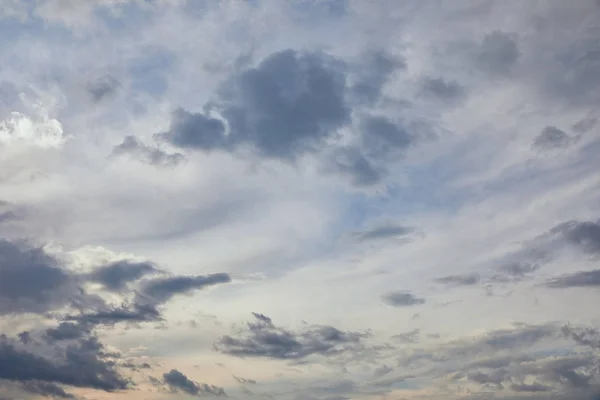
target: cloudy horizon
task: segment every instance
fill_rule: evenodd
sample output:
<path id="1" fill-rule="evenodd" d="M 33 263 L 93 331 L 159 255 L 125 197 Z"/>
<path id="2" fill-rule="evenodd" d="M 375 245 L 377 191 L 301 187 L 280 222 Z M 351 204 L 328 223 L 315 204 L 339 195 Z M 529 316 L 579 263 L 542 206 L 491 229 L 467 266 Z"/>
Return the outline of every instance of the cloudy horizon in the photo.
<path id="1" fill-rule="evenodd" d="M 600 394 L 600 249 L 600 1 L 391 0 L 0 0 L 0 291 L 0 400 L 55 398 L 181 400 L 202 397 L 299 400 L 599 400 Z"/>

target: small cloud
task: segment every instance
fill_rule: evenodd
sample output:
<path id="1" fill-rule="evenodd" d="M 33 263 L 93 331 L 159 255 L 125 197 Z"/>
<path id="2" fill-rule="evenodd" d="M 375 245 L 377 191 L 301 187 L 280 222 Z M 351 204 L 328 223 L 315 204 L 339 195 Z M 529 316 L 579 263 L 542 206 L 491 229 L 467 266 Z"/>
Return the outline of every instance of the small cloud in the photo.
<path id="1" fill-rule="evenodd" d="M 102 284 L 106 290 L 117 292 L 124 290 L 130 282 L 137 281 L 146 275 L 158 272 L 155 266 L 148 262 L 135 262 L 122 260 L 103 266 L 97 268 L 87 275 L 86 279 L 90 281 Z"/>
<path id="2" fill-rule="evenodd" d="M 224 389 L 213 385 L 209 385 L 202 383 L 198 383 L 191 380 L 185 375 L 176 369 L 172 369 L 167 373 L 163 374 L 163 381 L 170 387 L 171 391 L 176 392 L 180 391 L 191 395 L 201 397 L 206 395 L 210 395 L 227 397 Z"/>
<path id="3" fill-rule="evenodd" d="M 385 303 L 392 306 L 397 307 L 407 307 L 424 304 L 427 301 L 423 298 L 416 296 L 409 292 L 399 291 L 395 291 L 384 295 L 382 298 Z"/>
<path id="4" fill-rule="evenodd" d="M 343 332 L 331 326 L 311 326 L 297 332 L 281 328 L 275 325 L 269 317 L 258 313 L 253 313 L 255 320 L 246 324 L 246 328 L 238 332 L 235 336 L 225 335 L 214 345 L 218 352 L 239 357 L 258 357 L 288 360 L 300 360 L 313 355 L 332 356 L 364 351 L 363 339 L 370 335 L 366 333 L 354 332 Z"/>
<path id="5" fill-rule="evenodd" d="M 490 73 L 497 74 L 505 74 L 509 72 L 519 59 L 520 53 L 517 42 L 507 33 L 500 31 L 495 31 L 485 35 L 478 47 L 476 54 L 476 59 L 479 66 L 484 70 Z"/>
<path id="6" fill-rule="evenodd" d="M 384 376 L 393 371 L 393 368 L 390 367 L 386 365 L 382 365 L 376 369 L 375 370 L 373 374 L 374 379 L 375 378 L 379 378 Z"/>
<path id="7" fill-rule="evenodd" d="M 108 97 L 109 97 L 115 93 L 121 85 L 115 78 L 109 75 L 105 75 L 100 77 L 95 78 L 89 81 L 86 88 L 90 96 L 95 103 L 97 103 Z"/>
<path id="8" fill-rule="evenodd" d="M 577 273 L 563 275 L 549 280 L 546 284 L 547 287 L 552 288 L 564 288 L 587 287 L 600 287 L 600 270 L 596 269 L 597 270 L 575 272 Z"/>
<path id="9" fill-rule="evenodd" d="M 255 380 L 247 378 L 240 377 L 233 375 L 234 379 L 239 383 L 242 384 L 249 384 L 253 385 L 258 383 Z"/>
<path id="10" fill-rule="evenodd" d="M 140 161 L 150 165 L 161 167 L 174 167 L 182 163 L 186 158 L 180 153 L 168 153 L 158 148 L 145 145 L 138 139 L 134 136 L 125 136 L 122 143 L 114 147 L 113 154 L 119 156 L 128 155 L 137 159 Z"/>
<path id="11" fill-rule="evenodd" d="M 542 131 L 534 140 L 532 147 L 538 150 L 544 151 L 563 148 L 567 147 L 573 143 L 574 139 L 563 131 L 553 126 L 546 126 Z"/>
<path id="12" fill-rule="evenodd" d="M 446 101 L 455 101 L 465 97 L 467 91 L 464 86 L 455 81 L 447 81 L 441 78 L 426 77 L 422 79 L 421 88 L 424 94 Z"/>
<path id="13" fill-rule="evenodd" d="M 541 267 L 537 264 L 525 263 L 517 262 L 506 264 L 498 268 L 498 272 L 491 277 L 488 281 L 495 283 L 514 283 L 522 281 L 535 272 Z"/>
<path id="14" fill-rule="evenodd" d="M 479 283 L 481 279 L 480 275 L 476 273 L 470 273 L 472 274 L 456 275 L 451 275 L 434 279 L 434 282 L 450 286 L 471 286 L 475 285 Z"/>
<path id="15" fill-rule="evenodd" d="M 400 225 L 389 224 L 381 226 L 372 228 L 355 234 L 356 238 L 361 242 L 377 240 L 390 238 L 397 237 L 405 237 L 415 232 L 415 229 L 411 227 Z"/>
<path id="16" fill-rule="evenodd" d="M 420 329 L 414 329 L 414 330 L 392 336 L 392 340 L 393 339 L 401 343 L 410 344 L 418 343 L 419 341 L 420 333 Z"/>

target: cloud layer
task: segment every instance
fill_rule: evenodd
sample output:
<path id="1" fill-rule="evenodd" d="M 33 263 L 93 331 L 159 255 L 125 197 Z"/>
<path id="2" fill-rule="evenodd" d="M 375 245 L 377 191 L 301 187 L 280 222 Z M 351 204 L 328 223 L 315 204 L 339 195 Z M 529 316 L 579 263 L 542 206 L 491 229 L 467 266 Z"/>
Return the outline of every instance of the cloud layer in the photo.
<path id="1" fill-rule="evenodd" d="M 172 399 L 202 397 L 262 398 L 290 400 L 390 399 L 431 400 L 597 400 L 600 390 L 600 315 L 595 307 L 600 297 L 599 116 L 600 85 L 599 2 L 591 0 L 573 2 L 336 0 L 170 1 L 105 0 L 89 1 L 38 0 L 34 2 L 0 0 L 0 285 L 0 399 Z"/>

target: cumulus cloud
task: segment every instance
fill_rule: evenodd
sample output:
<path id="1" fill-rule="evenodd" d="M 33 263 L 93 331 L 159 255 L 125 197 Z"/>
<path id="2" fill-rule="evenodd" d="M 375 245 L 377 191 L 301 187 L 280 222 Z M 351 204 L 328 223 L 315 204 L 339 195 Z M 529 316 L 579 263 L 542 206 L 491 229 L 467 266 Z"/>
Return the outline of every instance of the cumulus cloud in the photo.
<path id="1" fill-rule="evenodd" d="M 562 130 L 559 129 L 553 126 L 546 126 L 542 131 L 534 140 L 532 145 L 535 149 L 542 150 L 547 150 L 563 148 L 567 147 L 573 143 L 574 139 Z"/>
<path id="2" fill-rule="evenodd" d="M 249 146 L 263 156 L 291 161 L 306 152 L 314 151 L 349 121 L 350 111 L 345 100 L 345 74 L 336 60 L 323 54 L 315 53 L 302 53 L 292 50 L 284 50 L 270 55 L 253 68 L 246 70 L 231 78 L 209 108 L 222 116 L 222 120 L 203 113 L 193 113 L 183 110 L 175 111 L 169 131 L 158 134 L 157 138 L 164 140 L 178 147 L 208 151 L 217 149 L 232 151 L 243 145 Z"/>
<path id="3" fill-rule="evenodd" d="M 68 138 L 64 133 L 62 124 L 56 119 L 45 117 L 35 118 L 31 118 L 19 112 L 13 112 L 10 117 L 4 120 L 0 121 L 0 141 L 4 146 L 13 145 L 13 144 L 40 148 L 45 149 L 54 149 L 62 147 Z"/>
<path id="4" fill-rule="evenodd" d="M 2 278 L 0 282 L 0 314 L 22 313 L 26 312 L 35 313 L 42 313 L 62 307 L 77 301 L 85 301 L 87 297 L 79 292 L 79 286 L 70 273 L 62 268 L 57 260 L 40 248 L 33 248 L 24 243 L 19 244 L 0 239 L 0 274 Z"/>
<path id="5" fill-rule="evenodd" d="M 52 357 L 38 355 L 6 337 L 0 339 L 0 379 L 22 382 L 44 382 L 50 384 L 64 384 L 72 386 L 94 388 L 109 391 L 125 389 L 129 386 L 129 382 L 116 371 L 104 351 L 104 347 L 95 337 L 91 336 L 74 342 L 70 342 L 68 346 L 52 346 Z M 52 386 L 38 386 L 38 388 L 48 389 Z M 30 387 L 34 388 L 36 384 L 32 383 Z"/>
<path id="6" fill-rule="evenodd" d="M 159 272 L 153 264 L 146 262 L 133 262 L 124 260 L 111 263 L 94 269 L 87 277 L 90 281 L 99 283 L 103 285 L 105 289 L 112 291 L 121 291 L 126 288 L 129 283 L 136 281 L 148 274 Z"/>
<path id="7" fill-rule="evenodd" d="M 475 285 L 479 283 L 481 279 L 480 275 L 476 273 L 472 273 L 470 274 L 456 275 L 452 275 L 436 278 L 434 281 L 441 284 L 452 286 L 470 286 Z"/>
<path id="8" fill-rule="evenodd" d="M 163 375 L 163 381 L 169 386 L 172 391 L 180 391 L 195 396 L 201 397 L 207 395 L 222 396 L 226 396 L 224 389 L 213 385 L 200 384 L 191 380 L 185 375 L 177 370 L 173 369 Z"/>
<path id="9" fill-rule="evenodd" d="M 158 148 L 145 145 L 137 138 L 131 135 L 125 137 L 122 143 L 114 147 L 113 154 L 120 156 L 127 155 L 139 160 L 150 165 L 162 167 L 173 167 L 178 165 L 184 161 L 184 156 L 180 153 L 168 153 Z"/>
<path id="10" fill-rule="evenodd" d="M 399 291 L 395 291 L 386 294 L 382 297 L 383 301 L 387 304 L 396 307 L 407 307 L 425 304 L 425 299 L 417 296 L 409 292 Z"/>
<path id="11" fill-rule="evenodd" d="M 215 344 L 215 348 L 220 352 L 238 357 L 259 357 L 286 360 L 292 360 L 303 359 L 314 355 L 318 355 L 327 357 L 334 356 L 347 352 L 355 352 L 363 349 L 363 339 L 370 336 L 366 333 L 356 332 L 343 332 L 331 326 L 311 326 L 299 331 L 293 331 L 278 327 L 274 324 L 270 318 L 262 314 L 253 313 L 254 321 L 248 322 L 245 328 L 239 334 L 222 336 Z"/>
<path id="12" fill-rule="evenodd" d="M 401 225 L 391 224 L 384 225 L 378 226 L 356 233 L 356 237 L 357 237 L 359 241 L 369 241 L 389 238 L 398 237 L 404 237 L 411 234 L 415 232 L 415 228 Z"/>
<path id="13" fill-rule="evenodd" d="M 550 279 L 547 283 L 548 287 L 557 289 L 560 288 L 585 287 L 595 287 L 600 286 L 600 270 L 592 270 L 590 271 L 582 271 L 571 274 L 568 274 Z"/>

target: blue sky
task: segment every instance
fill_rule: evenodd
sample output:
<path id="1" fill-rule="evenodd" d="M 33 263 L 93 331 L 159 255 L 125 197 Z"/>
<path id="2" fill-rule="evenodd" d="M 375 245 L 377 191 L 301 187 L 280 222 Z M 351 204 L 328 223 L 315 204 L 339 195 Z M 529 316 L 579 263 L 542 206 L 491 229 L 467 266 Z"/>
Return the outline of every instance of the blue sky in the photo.
<path id="1" fill-rule="evenodd" d="M 0 399 L 76 398 L 81 399 L 192 399 L 198 397 L 301 400 L 459 400 L 597 400 L 600 395 L 600 315 L 597 310 L 600 285 L 599 127 L 600 73 L 600 5 L 597 1 L 227 0 L 0 0 L 0 291 Z"/>

